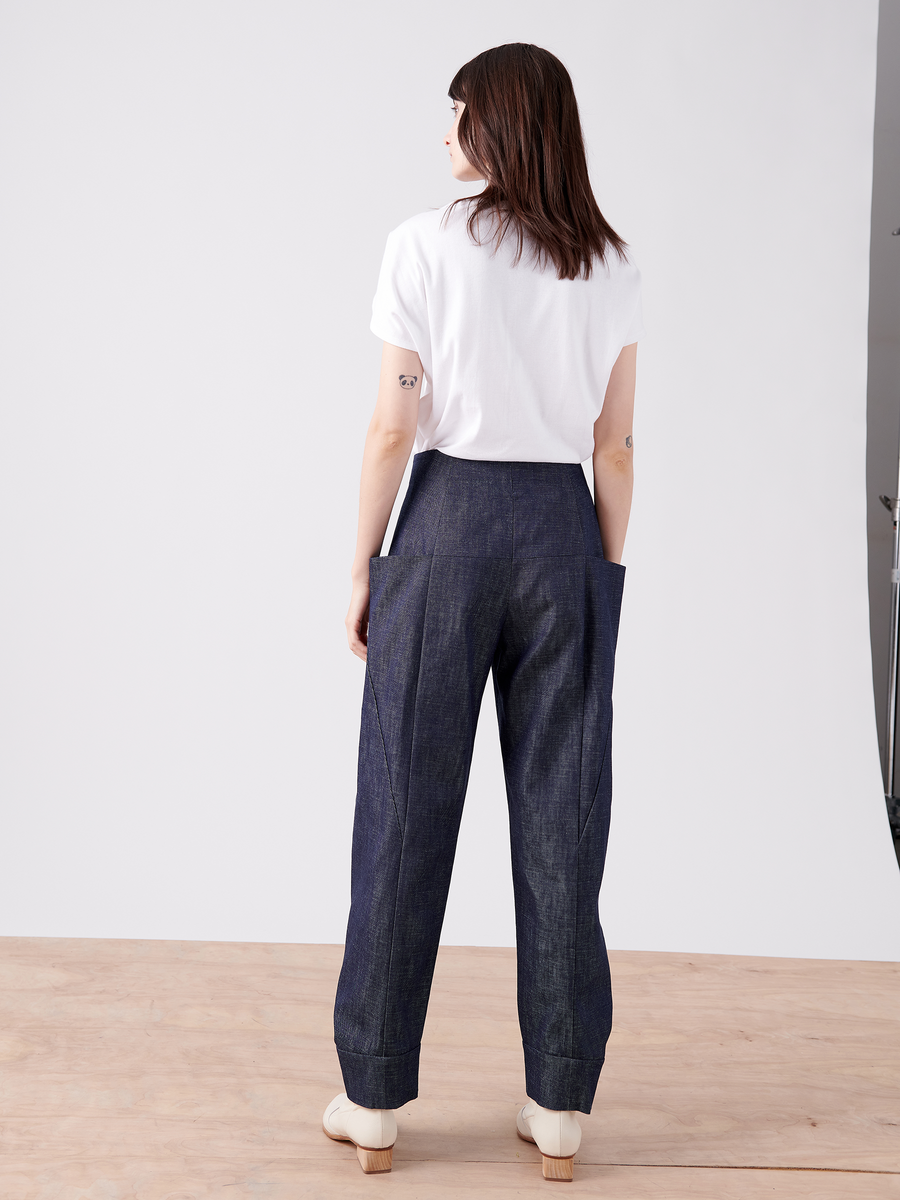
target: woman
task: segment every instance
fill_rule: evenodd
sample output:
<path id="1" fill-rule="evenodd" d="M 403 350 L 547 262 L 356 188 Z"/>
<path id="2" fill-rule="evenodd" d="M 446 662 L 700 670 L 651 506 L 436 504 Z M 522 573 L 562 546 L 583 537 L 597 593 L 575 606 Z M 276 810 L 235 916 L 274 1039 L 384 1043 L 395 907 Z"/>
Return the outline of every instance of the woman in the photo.
<path id="1" fill-rule="evenodd" d="M 590 1112 L 611 1023 L 610 972 L 597 910 L 611 802 L 611 687 L 624 569 L 620 563 L 632 497 L 632 419 L 637 338 L 642 334 L 639 271 L 626 260 L 625 244 L 604 220 L 591 192 L 576 101 L 569 74 L 555 56 L 533 45 L 511 44 L 485 51 L 459 70 L 449 89 L 455 119 L 445 139 L 456 180 L 487 182 L 481 194 L 411 218 L 389 235 L 373 308 L 372 329 L 384 342 L 379 392 L 363 455 L 358 538 L 346 626 L 351 650 L 367 662 L 352 859 L 352 901 L 335 1009 L 335 1038 L 346 1089 L 324 1112 L 326 1134 L 356 1143 L 363 1171 L 389 1171 L 398 1109 L 416 1096 L 419 1050 L 483 689 L 492 668 L 509 803 L 518 953 L 518 1003 L 529 1101 L 516 1117 L 518 1134 L 540 1147 L 547 1179 L 569 1179 L 582 1133 L 575 1112 Z M 389 517 L 415 438 L 418 450 L 389 554 L 380 556 Z M 579 464 L 593 457 L 594 502 Z"/>

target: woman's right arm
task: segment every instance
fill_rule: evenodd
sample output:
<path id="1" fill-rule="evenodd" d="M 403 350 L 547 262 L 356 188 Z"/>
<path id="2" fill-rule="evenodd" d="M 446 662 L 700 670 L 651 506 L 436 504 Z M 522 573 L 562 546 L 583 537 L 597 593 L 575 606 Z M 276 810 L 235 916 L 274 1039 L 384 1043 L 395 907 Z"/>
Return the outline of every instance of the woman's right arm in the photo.
<path id="1" fill-rule="evenodd" d="M 369 595 L 369 559 L 380 554 L 391 513 L 415 438 L 423 371 L 418 353 L 384 342 L 379 387 L 375 410 L 368 429 L 364 450 L 360 487 L 358 539 L 351 572 L 352 592 L 350 605 L 345 622 L 350 650 L 362 659 L 366 660 Z"/>

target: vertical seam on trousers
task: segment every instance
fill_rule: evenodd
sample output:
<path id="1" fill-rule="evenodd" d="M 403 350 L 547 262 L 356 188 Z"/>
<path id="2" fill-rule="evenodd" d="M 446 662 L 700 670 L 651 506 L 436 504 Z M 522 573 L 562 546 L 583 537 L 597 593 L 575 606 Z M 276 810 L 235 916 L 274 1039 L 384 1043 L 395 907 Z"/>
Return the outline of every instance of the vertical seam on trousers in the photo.
<path id="1" fill-rule="evenodd" d="M 497 698 L 499 694 L 498 681 L 496 667 L 498 650 L 503 640 L 503 635 L 512 601 L 513 581 L 516 560 L 515 553 L 515 508 L 512 465 L 507 463 L 507 475 L 509 487 L 510 519 L 510 553 L 508 563 L 507 592 L 504 610 L 497 628 L 497 636 L 489 672 L 493 677 L 495 696 L 495 705 L 498 717 L 498 730 L 504 774 L 504 779 L 507 789 L 507 801 L 509 809 L 509 792 L 506 757 L 503 745 L 503 730 Z"/>
<path id="2" fill-rule="evenodd" d="M 575 515 L 575 522 L 580 533 L 582 542 L 582 554 L 587 556 L 587 549 L 583 524 L 577 495 L 576 495 L 574 482 L 569 472 L 565 472 L 564 476 L 570 494 Z"/>
<path id="3" fill-rule="evenodd" d="M 377 697 L 370 669 L 367 662 L 366 667 L 366 677 L 371 691 L 377 727 L 379 734 L 392 803 L 394 810 L 401 842 L 401 853 L 403 841 L 403 828 L 399 816 L 387 754 Z"/>
<path id="4" fill-rule="evenodd" d="M 447 478 L 436 525 L 435 541 L 432 550 L 428 579 L 426 586 L 425 608 L 422 623 L 422 634 L 416 682 L 413 716 L 413 725 L 410 741 L 410 751 L 407 775 L 407 820 L 409 815 L 412 768 L 418 712 L 418 698 L 420 687 L 430 593 L 430 587 L 439 533 L 453 470 L 452 458 L 446 472 Z M 399 897 L 399 889 L 405 841 L 402 836 L 397 868 L 395 898 L 391 929 L 391 941 L 385 990 L 385 1002 L 382 1025 L 381 1042 L 382 1052 L 386 1051 L 386 1032 L 388 1009 L 390 998 L 394 945 Z"/>
<path id="5" fill-rule="evenodd" d="M 576 817 L 574 924 L 572 935 L 572 962 L 569 1057 L 574 1057 L 577 983 L 578 931 L 580 893 L 580 869 L 581 857 L 579 852 L 581 837 L 579 829 L 584 766 L 584 733 L 587 686 L 585 676 L 586 669 L 587 559 L 585 536 L 573 480 L 569 472 L 565 472 L 564 476 L 566 480 L 582 542 L 582 562 L 583 566 L 582 587 L 582 713 Z"/>
<path id="6" fill-rule="evenodd" d="M 603 779 L 604 768 L 606 764 L 611 734 L 611 727 L 612 723 L 610 718 L 607 730 L 597 783 L 592 797 L 591 804 L 589 809 L 579 836 L 578 842 L 579 846 L 583 839 L 595 805 L 600 785 Z"/>

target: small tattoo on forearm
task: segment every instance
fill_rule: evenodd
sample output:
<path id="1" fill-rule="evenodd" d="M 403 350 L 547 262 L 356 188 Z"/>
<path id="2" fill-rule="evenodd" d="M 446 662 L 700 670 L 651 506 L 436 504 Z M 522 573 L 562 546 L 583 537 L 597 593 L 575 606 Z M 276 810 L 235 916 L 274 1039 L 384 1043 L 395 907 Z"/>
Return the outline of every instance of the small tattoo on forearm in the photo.
<path id="1" fill-rule="evenodd" d="M 627 434 L 625 441 L 626 447 L 631 448 L 633 443 L 632 442 L 632 436 Z"/>
<path id="2" fill-rule="evenodd" d="M 417 382 L 418 377 L 414 375 L 400 375 L 399 380 L 401 387 L 408 389 L 414 388 Z"/>

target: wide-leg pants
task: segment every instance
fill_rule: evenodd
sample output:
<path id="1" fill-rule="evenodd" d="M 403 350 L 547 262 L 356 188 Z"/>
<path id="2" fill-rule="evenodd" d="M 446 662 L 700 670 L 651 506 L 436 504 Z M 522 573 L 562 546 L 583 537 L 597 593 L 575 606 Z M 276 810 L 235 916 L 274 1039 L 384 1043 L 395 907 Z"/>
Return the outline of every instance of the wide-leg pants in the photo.
<path id="1" fill-rule="evenodd" d="M 527 1095 L 545 1108 L 590 1111 L 609 1036 L 612 1010 L 608 960 L 597 909 L 610 813 L 613 665 L 625 568 L 603 558 L 598 521 L 580 464 L 460 460 L 433 450 L 416 455 L 390 553 L 371 560 L 368 656 L 362 714 L 352 858 L 351 908 L 335 1008 L 335 1039 L 348 1097 L 369 1108 L 397 1108 L 416 1097 L 420 1043 L 448 892 L 483 689 L 492 668 L 509 809 L 518 963 L 518 1011 L 524 1050 Z"/>

